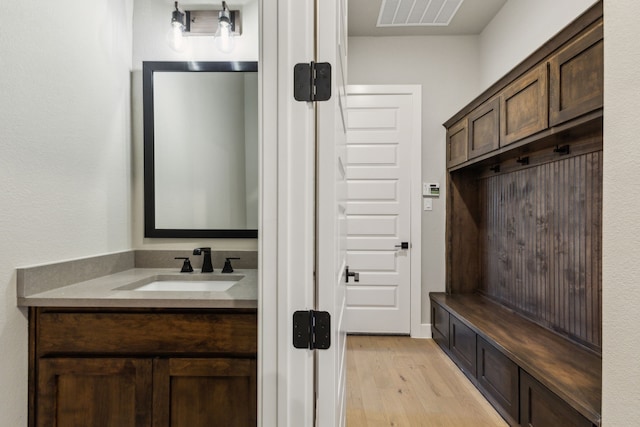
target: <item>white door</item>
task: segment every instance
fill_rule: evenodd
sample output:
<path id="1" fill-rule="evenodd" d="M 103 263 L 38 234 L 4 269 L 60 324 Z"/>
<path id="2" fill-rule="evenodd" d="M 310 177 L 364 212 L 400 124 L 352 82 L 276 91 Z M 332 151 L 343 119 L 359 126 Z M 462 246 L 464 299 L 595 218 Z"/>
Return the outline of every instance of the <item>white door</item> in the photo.
<path id="1" fill-rule="evenodd" d="M 414 103 L 413 94 L 379 93 L 372 88 L 367 91 L 357 91 L 349 94 L 347 147 L 349 160 L 347 170 L 349 199 L 347 212 L 348 220 L 348 267 L 359 272 L 359 282 L 350 281 L 347 287 L 347 331 L 355 333 L 375 333 L 410 334 L 411 327 L 411 177 L 414 118 Z M 409 248 L 401 247 L 404 241 Z"/>
<path id="2" fill-rule="evenodd" d="M 346 212 L 347 205 L 346 161 L 346 75 L 347 35 L 346 0 L 318 0 L 317 4 L 317 62 L 329 62 L 332 66 L 332 77 L 333 87 L 331 100 L 317 103 L 318 180 L 317 185 L 317 262 L 316 266 L 317 284 L 317 309 L 331 313 L 331 348 L 317 351 L 317 387 L 318 397 L 316 413 L 316 425 L 324 427 L 341 427 L 345 425 L 346 403 L 345 388 L 346 352 L 345 309 L 345 278 L 347 227 Z"/>

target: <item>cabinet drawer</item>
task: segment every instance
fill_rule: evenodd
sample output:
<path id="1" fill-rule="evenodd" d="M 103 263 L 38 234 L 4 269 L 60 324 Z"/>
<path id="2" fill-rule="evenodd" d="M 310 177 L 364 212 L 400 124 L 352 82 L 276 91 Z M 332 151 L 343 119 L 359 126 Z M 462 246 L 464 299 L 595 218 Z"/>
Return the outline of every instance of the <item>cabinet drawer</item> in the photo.
<path id="1" fill-rule="evenodd" d="M 524 371 L 520 369 L 520 407 L 521 425 L 535 427 L 557 426 L 570 427 L 593 427 L 592 423 L 552 392 Z"/>
<path id="2" fill-rule="evenodd" d="M 501 136 L 500 145 L 504 146 L 548 128 L 548 101 L 547 64 L 543 63 L 505 88 L 500 97 L 501 111 Z"/>
<path id="3" fill-rule="evenodd" d="M 163 311 L 138 311 L 132 310 L 121 312 L 76 312 L 40 311 L 37 320 L 37 348 L 38 356 L 53 354 L 75 354 L 98 353 L 106 355 L 144 355 L 148 354 L 161 355 L 217 354 L 231 353 L 239 355 L 255 355 L 257 348 L 257 318 L 255 313 L 214 312 L 210 311 L 179 312 Z"/>
<path id="4" fill-rule="evenodd" d="M 496 98 L 485 103 L 473 111 L 469 116 L 469 159 L 474 158 L 498 148 L 499 148 L 500 129 L 499 124 L 500 115 L 499 111 L 500 107 L 499 100 L 500 99 Z"/>
<path id="5" fill-rule="evenodd" d="M 432 337 L 441 347 L 449 349 L 449 312 L 436 303 L 432 301 L 432 320 Z"/>
<path id="6" fill-rule="evenodd" d="M 451 126 L 447 131 L 447 166 L 450 167 L 457 165 L 464 162 L 468 159 L 468 131 L 467 120 L 466 118 Z"/>
<path id="7" fill-rule="evenodd" d="M 603 54 L 603 25 L 601 21 L 550 59 L 550 125 L 553 126 L 594 110 L 603 106 L 603 77 L 604 73 Z"/>
<path id="8" fill-rule="evenodd" d="M 482 338 L 478 336 L 477 341 L 477 382 L 478 386 L 503 416 L 513 425 L 518 424 L 518 413 L 519 409 L 518 400 L 519 387 L 518 374 L 518 366 L 492 345 Z"/>
<path id="9" fill-rule="evenodd" d="M 457 363 L 461 370 L 471 377 L 476 377 L 476 333 L 464 324 L 457 318 L 453 315 L 450 315 L 450 348 L 453 360 Z"/>

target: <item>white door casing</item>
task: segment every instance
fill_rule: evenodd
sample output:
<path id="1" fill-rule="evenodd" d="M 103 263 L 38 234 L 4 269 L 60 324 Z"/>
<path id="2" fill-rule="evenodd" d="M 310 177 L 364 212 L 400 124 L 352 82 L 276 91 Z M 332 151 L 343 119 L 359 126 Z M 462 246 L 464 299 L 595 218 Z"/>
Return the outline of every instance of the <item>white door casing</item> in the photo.
<path id="1" fill-rule="evenodd" d="M 421 86 L 394 85 L 374 86 L 348 86 L 349 99 L 347 144 L 349 161 L 347 172 L 349 193 L 348 216 L 349 229 L 348 246 L 348 262 L 350 269 L 360 272 L 360 282 L 349 282 L 347 288 L 347 323 L 349 332 L 360 333 L 410 334 L 421 338 L 424 334 L 421 325 L 421 131 Z M 402 242 L 409 242 L 409 249 L 396 248 Z"/>
<path id="2" fill-rule="evenodd" d="M 332 97 L 327 101 L 317 103 L 317 141 L 318 145 L 317 220 L 317 308 L 321 311 L 328 311 L 331 315 L 331 347 L 327 350 L 317 350 L 317 390 L 316 427 L 344 427 L 346 420 L 346 337 L 345 322 L 346 290 L 345 283 L 347 223 L 346 216 L 347 196 L 346 169 L 347 165 L 346 138 L 346 105 L 347 7 L 346 0 L 317 0 L 317 62 L 329 62 L 332 66 Z"/>
<path id="3" fill-rule="evenodd" d="M 293 96 L 293 70 L 296 63 L 309 62 L 314 58 L 314 30 L 315 9 L 314 0 L 261 0 L 260 5 L 261 56 L 259 65 L 260 87 L 260 127 L 261 133 L 260 156 L 259 275 L 258 389 L 260 426 L 297 427 L 314 425 L 314 351 L 293 348 L 292 315 L 294 311 L 314 309 L 314 229 L 315 111 L 312 103 L 296 102 Z"/>

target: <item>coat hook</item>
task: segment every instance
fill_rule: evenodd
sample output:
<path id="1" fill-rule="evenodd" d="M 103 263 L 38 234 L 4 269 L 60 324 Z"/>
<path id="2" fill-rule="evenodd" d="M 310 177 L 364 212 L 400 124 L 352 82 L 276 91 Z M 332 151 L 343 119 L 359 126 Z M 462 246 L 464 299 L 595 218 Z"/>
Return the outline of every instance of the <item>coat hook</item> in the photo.
<path id="1" fill-rule="evenodd" d="M 529 163 L 529 157 L 527 156 L 525 157 L 518 157 L 517 162 L 518 163 L 522 165 L 528 165 Z"/>
<path id="2" fill-rule="evenodd" d="M 500 164 L 496 164 L 498 165 L 495 165 L 489 168 L 489 170 L 493 171 L 495 173 L 499 173 L 500 171 Z"/>
<path id="3" fill-rule="evenodd" d="M 565 155 L 570 154 L 570 146 L 568 145 L 564 145 L 562 146 L 556 146 L 554 150 L 552 150 L 556 153 L 558 153 L 561 155 Z"/>

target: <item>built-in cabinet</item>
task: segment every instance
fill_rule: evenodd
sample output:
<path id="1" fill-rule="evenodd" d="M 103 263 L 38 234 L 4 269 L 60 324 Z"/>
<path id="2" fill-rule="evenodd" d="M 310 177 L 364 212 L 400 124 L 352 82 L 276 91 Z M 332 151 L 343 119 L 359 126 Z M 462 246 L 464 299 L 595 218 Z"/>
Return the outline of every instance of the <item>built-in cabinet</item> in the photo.
<path id="1" fill-rule="evenodd" d="M 464 118 L 454 125 L 451 126 L 447 131 L 447 163 L 449 167 L 462 163 L 468 159 L 468 119 Z"/>
<path id="2" fill-rule="evenodd" d="M 550 100 L 548 96 L 548 78 L 547 63 L 542 63 L 506 87 L 500 94 L 500 147 L 505 146 L 548 128 L 548 107 Z"/>
<path id="3" fill-rule="evenodd" d="M 531 137 L 542 138 L 559 131 L 553 127 L 603 108 L 603 25 L 601 20 L 592 23 L 567 41 L 567 31 L 534 54 L 530 60 L 522 63 L 511 73 L 487 91 L 492 94 L 489 99 L 482 95 L 445 124 L 447 128 L 447 167 L 453 167 L 481 157 L 485 159 L 492 153 L 500 154 L 504 152 L 498 150 L 520 141 L 529 142 Z M 555 47 L 555 51 L 550 56 L 547 52 Z M 540 63 L 532 63 L 540 56 Z"/>
<path id="4" fill-rule="evenodd" d="M 535 426 L 591 426 L 599 424 L 599 371 L 601 362 L 598 356 L 582 348 L 577 348 L 537 326 L 498 306 L 475 296 L 448 297 L 435 293 L 431 295 L 432 313 L 432 324 L 436 325 L 436 316 L 449 318 L 449 343 L 438 339 L 437 342 L 463 372 L 493 405 L 510 425 Z M 542 385 L 528 370 L 550 386 Z"/>
<path id="5" fill-rule="evenodd" d="M 83 309 L 31 308 L 30 318 L 30 426 L 47 426 L 162 427 L 232 426 L 253 426 L 257 424 L 257 391 L 256 382 L 257 320 L 255 310 Z"/>
<path id="6" fill-rule="evenodd" d="M 447 130 L 447 169 L 446 293 L 431 293 L 433 338 L 512 426 L 587 426 L 600 425 L 602 326 L 602 211 L 603 33 L 602 2 L 599 2 L 445 123 Z"/>
<path id="7" fill-rule="evenodd" d="M 604 58 L 603 21 L 601 20 L 594 24 L 549 59 L 550 77 L 550 114 L 549 121 L 551 126 L 555 126 L 591 111 L 602 107 L 604 90 L 603 83 L 603 62 Z"/>

